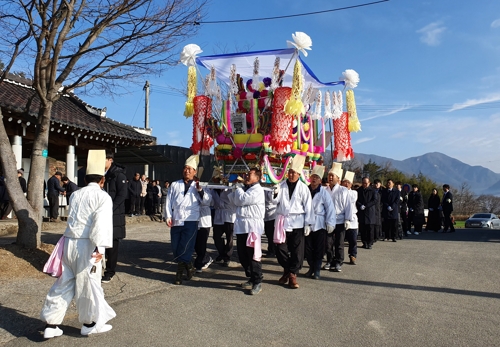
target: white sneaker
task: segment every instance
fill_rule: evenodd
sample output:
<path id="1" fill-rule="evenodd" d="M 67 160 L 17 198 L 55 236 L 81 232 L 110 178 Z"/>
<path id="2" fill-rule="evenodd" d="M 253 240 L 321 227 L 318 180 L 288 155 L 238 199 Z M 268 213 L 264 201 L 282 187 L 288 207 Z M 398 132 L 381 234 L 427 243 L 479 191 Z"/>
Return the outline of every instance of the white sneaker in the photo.
<path id="1" fill-rule="evenodd" d="M 44 333 L 44 338 L 47 339 L 60 336 L 63 335 L 63 331 L 58 327 L 56 326 L 55 328 L 51 328 L 49 327 L 45 328 Z"/>
<path id="2" fill-rule="evenodd" d="M 202 269 L 196 269 L 196 271 L 194 272 L 198 273 L 202 273 Z"/>
<path id="3" fill-rule="evenodd" d="M 105 324 L 98 330 L 94 325 L 94 327 L 90 327 L 82 326 L 81 331 L 81 335 L 87 336 L 93 334 L 99 333 L 103 333 L 111 330 L 113 325 Z"/>
<path id="4" fill-rule="evenodd" d="M 202 270 L 204 270 L 208 268 L 213 262 L 213 261 L 212 257 L 210 257 L 208 262 L 202 267 Z"/>
<path id="5" fill-rule="evenodd" d="M 407 235 L 411 235 L 411 232 L 409 231 L 406 232 Z"/>
<path id="6" fill-rule="evenodd" d="M 324 270 L 329 270 L 331 266 L 330 263 L 326 263 L 323 267 Z"/>
<path id="7" fill-rule="evenodd" d="M 419 232 L 414 232 L 414 235 L 419 235 Z"/>

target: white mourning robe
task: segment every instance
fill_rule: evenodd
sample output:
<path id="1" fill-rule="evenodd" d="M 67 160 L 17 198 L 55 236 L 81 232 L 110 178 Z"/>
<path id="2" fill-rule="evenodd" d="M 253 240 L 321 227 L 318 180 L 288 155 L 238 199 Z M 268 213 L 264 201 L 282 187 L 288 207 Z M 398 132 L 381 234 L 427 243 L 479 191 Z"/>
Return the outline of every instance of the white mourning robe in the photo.
<path id="1" fill-rule="evenodd" d="M 294 229 L 304 228 L 305 225 L 314 225 L 314 213 L 312 207 L 312 201 L 310 192 L 308 186 L 299 180 L 290 199 L 287 181 L 280 182 L 280 189 L 277 198 L 278 204 L 276 212 L 276 218 L 275 225 L 279 221 L 278 216 L 284 216 L 283 226 L 285 231 L 291 231 Z"/>
<path id="2" fill-rule="evenodd" d="M 113 226 L 112 222 L 113 210 L 112 198 L 95 183 L 90 183 L 88 186 L 76 191 L 71 195 L 69 207 L 68 225 L 64 234 L 65 238 L 62 262 L 62 273 L 50 290 L 46 298 L 41 314 L 41 319 L 49 324 L 60 325 L 73 298 L 75 298 L 80 322 L 88 324 L 98 320 L 99 313 L 96 309 L 94 297 L 91 287 L 91 281 L 97 281 L 100 287 L 102 267 L 99 263 L 96 267 L 96 272 L 89 274 L 91 256 L 97 246 L 100 254 L 104 254 L 104 249 L 113 247 Z"/>
<path id="3" fill-rule="evenodd" d="M 329 225 L 335 227 L 336 223 L 336 212 L 334 208 L 332 199 L 328 190 L 321 186 L 320 187 L 320 191 L 316 193 L 312 199 L 312 203 L 315 219 L 315 221 L 312 225 L 312 232 L 322 229 L 326 229 L 326 226 Z"/>
<path id="4" fill-rule="evenodd" d="M 274 194 L 274 192 L 269 190 L 265 191 L 264 190 L 265 198 L 265 214 L 264 221 L 269 221 L 274 220 L 276 216 L 277 202 L 277 196 L 275 199 Z"/>
<path id="5" fill-rule="evenodd" d="M 214 188 L 212 195 L 214 202 L 213 206 L 215 211 L 213 225 L 223 225 L 225 222 L 230 223 L 234 223 L 236 217 L 235 212 L 235 208 L 234 204 L 230 201 L 229 196 L 231 194 L 231 190 L 228 189 L 222 190 L 219 195 Z"/>
<path id="6" fill-rule="evenodd" d="M 356 190 L 348 190 L 351 203 L 352 215 L 352 219 L 348 221 L 350 221 L 350 228 L 348 229 L 358 229 L 359 227 L 358 219 L 357 214 L 356 202 L 358 198 L 358 194 Z"/>
<path id="7" fill-rule="evenodd" d="M 210 206 L 213 204 L 212 194 L 213 192 L 209 189 L 205 189 L 203 195 L 208 195 L 208 199 L 205 199 L 205 196 L 202 200 L 200 204 L 200 217 L 198 225 L 198 229 L 203 228 L 208 228 L 212 227 L 212 221 L 211 210 Z"/>
<path id="8" fill-rule="evenodd" d="M 330 192 L 336 212 L 336 220 L 337 224 L 343 224 L 347 220 L 352 220 L 353 218 L 352 204 L 351 206 L 348 190 L 347 188 L 336 184 Z"/>
<path id="9" fill-rule="evenodd" d="M 183 226 L 185 221 L 199 221 L 200 217 L 200 206 L 202 201 L 208 201 L 210 198 L 210 194 L 203 193 L 203 197 L 202 198 L 196 188 L 196 182 L 192 181 L 185 195 L 184 196 L 185 185 L 183 179 L 172 183 L 168 192 L 163 214 L 168 218 L 172 218 L 172 226 Z"/>
<path id="10" fill-rule="evenodd" d="M 239 187 L 229 195 L 231 201 L 236 207 L 236 218 L 234 224 L 234 234 L 247 234 L 253 232 L 259 235 L 263 235 L 264 229 L 265 201 L 264 191 L 261 185 L 258 183 L 252 186 L 245 192 L 243 188 Z"/>

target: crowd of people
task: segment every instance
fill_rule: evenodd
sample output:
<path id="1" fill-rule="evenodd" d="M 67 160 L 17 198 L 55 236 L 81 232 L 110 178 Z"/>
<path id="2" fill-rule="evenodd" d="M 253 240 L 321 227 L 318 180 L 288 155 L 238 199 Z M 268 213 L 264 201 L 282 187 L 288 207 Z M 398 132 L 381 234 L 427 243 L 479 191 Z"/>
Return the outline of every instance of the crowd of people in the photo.
<path id="1" fill-rule="evenodd" d="M 305 277 L 319 279 L 323 269 L 341 273 L 345 258 L 344 247 L 347 241 L 348 263 L 355 266 L 358 255 L 358 231 L 361 238 L 362 248 L 370 250 L 378 240 L 396 242 L 412 234 L 417 235 L 424 230 L 439 231 L 444 221 L 444 232 L 455 232 L 450 216 L 453 209 L 452 195 L 447 184 L 443 185 L 443 196 L 441 200 L 436 188 L 429 199 L 429 214 L 427 223 L 424 213 L 424 201 L 416 183 L 411 186 L 388 179 L 384 187 L 378 178 L 371 182 L 369 177 L 363 177 L 360 185 L 354 181 L 355 172 L 343 171 L 340 163 L 335 163 L 325 176 L 325 167 L 317 164 L 312 171 L 309 186 L 300 179 L 305 159 L 297 154 L 287 172 L 287 178 L 273 189 L 260 186 L 263 172 L 258 168 L 251 168 L 243 178 L 230 186 L 218 185 L 222 177 L 218 169 L 214 171 L 211 188 L 201 187 L 195 174 L 199 163 L 196 155 L 186 161 L 182 179 L 173 183 L 168 191 L 162 214 L 170 228 L 174 260 L 178 265 L 174 283 L 180 285 L 184 279 L 191 279 L 196 272 L 201 272 L 215 261 L 207 253 L 206 248 L 209 231 L 212 226 L 214 243 L 217 250 L 216 263 L 226 266 L 231 262 L 235 237 L 239 261 L 248 280 L 241 285 L 254 295 L 262 291 L 262 235 L 266 236 L 268 245 L 265 257 L 276 258 L 284 272 L 278 282 L 293 288 L 299 288 L 297 276 L 306 259 L 308 266 Z M 196 256 L 193 264 L 192 257 L 195 252 Z"/>

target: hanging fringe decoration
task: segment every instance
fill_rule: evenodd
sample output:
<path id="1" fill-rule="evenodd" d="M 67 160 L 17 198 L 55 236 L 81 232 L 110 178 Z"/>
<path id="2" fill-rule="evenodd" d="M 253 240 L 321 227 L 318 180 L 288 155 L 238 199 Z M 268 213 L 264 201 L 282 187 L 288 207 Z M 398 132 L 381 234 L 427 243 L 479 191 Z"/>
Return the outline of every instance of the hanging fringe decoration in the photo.
<path id="1" fill-rule="evenodd" d="M 272 79 L 270 87 L 271 90 L 274 90 L 279 87 L 280 71 L 279 67 L 280 65 L 280 59 L 281 58 L 277 57 L 275 59 L 273 71 L 272 75 Z"/>
<path id="2" fill-rule="evenodd" d="M 284 110 L 284 106 L 290 98 L 292 91 L 290 87 L 279 87 L 274 91 L 273 108 L 271 131 L 271 135 L 269 145 L 272 149 L 273 153 L 281 155 L 284 154 L 289 153 L 292 147 L 293 138 L 292 135 L 292 124 L 294 118 L 287 115 Z"/>
<path id="3" fill-rule="evenodd" d="M 331 119 L 333 115 L 332 113 L 332 109 L 331 98 L 330 94 L 327 90 L 325 93 L 325 109 L 324 118 L 329 119 Z"/>
<path id="4" fill-rule="evenodd" d="M 254 61 L 253 77 L 252 82 L 252 87 L 255 91 L 259 90 L 259 60 L 257 56 Z"/>
<path id="5" fill-rule="evenodd" d="M 236 72 L 236 68 L 235 64 L 232 64 L 230 70 L 230 85 L 229 92 L 231 95 L 235 95 L 238 94 L 239 87 L 238 86 L 238 81 Z"/>
<path id="6" fill-rule="evenodd" d="M 301 114 L 305 114 L 305 110 L 304 105 L 301 99 L 303 89 L 302 66 L 300 59 L 297 59 L 295 63 L 293 77 L 291 96 L 285 105 L 285 113 L 292 116 L 300 116 Z"/>
<path id="7" fill-rule="evenodd" d="M 361 131 L 361 125 L 357 116 L 354 94 L 353 90 L 347 90 L 346 93 L 346 101 L 347 109 L 349 116 L 349 131 L 352 132 L 356 132 Z"/>
<path id="8" fill-rule="evenodd" d="M 184 115 L 187 119 L 193 115 L 194 111 L 193 103 L 193 99 L 196 95 L 197 89 L 197 81 L 196 68 L 193 66 L 189 66 L 188 70 L 187 91 L 187 100 L 185 104 L 185 108 Z"/>
<path id="9" fill-rule="evenodd" d="M 341 117 L 333 121 L 334 127 L 334 158 L 341 162 L 351 160 L 354 156 L 353 150 L 351 146 L 351 139 L 349 129 L 349 116 L 347 112 L 343 112 Z"/>
<path id="10" fill-rule="evenodd" d="M 211 118 L 212 108 L 212 102 L 210 98 L 201 94 L 200 96 L 196 96 L 193 100 L 194 109 L 193 122 L 193 142 L 190 148 L 194 154 L 198 154 L 201 152 L 202 155 L 208 155 L 213 144 L 213 140 L 209 134 L 208 127 L 205 123 Z"/>
<path id="11" fill-rule="evenodd" d="M 318 120 L 321 118 L 322 104 L 322 92 L 320 91 L 319 90 L 316 96 L 316 103 L 314 115 L 312 115 L 312 119 L 314 120 Z"/>
<path id="12" fill-rule="evenodd" d="M 333 91 L 332 93 L 333 105 L 332 119 L 338 119 L 342 116 L 343 108 L 342 92 L 341 91 L 337 92 Z"/>

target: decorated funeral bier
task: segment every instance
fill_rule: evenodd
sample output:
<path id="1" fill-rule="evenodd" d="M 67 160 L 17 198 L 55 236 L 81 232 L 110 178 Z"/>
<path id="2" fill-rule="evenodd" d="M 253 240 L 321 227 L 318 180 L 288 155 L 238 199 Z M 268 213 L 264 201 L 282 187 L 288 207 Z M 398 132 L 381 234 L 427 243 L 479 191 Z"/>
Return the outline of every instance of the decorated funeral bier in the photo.
<path id="1" fill-rule="evenodd" d="M 323 155 L 327 146 L 333 146 L 333 159 L 340 161 L 350 160 L 354 155 L 350 142 L 350 132 L 360 131 L 361 127 L 357 116 L 353 90 L 359 82 L 359 75 L 353 70 L 345 70 L 340 80 L 335 82 L 321 82 L 303 60 L 301 54 L 305 57 L 313 44 L 310 37 L 300 31 L 292 35 L 293 42 L 287 41 L 290 48 L 273 50 L 206 56 L 198 56 L 202 51 L 199 46 L 192 44 L 185 46 L 181 55 L 181 62 L 188 67 L 188 88 L 184 115 L 193 119 L 193 140 L 191 149 L 194 154 L 208 155 L 214 146 L 215 172 L 223 182 L 231 182 L 251 167 L 260 167 L 263 172 L 263 183 L 273 185 L 284 179 L 288 168 L 295 155 L 301 155 L 307 158 L 301 177 L 303 181 L 308 182 L 309 174 L 316 165 L 323 162 Z M 203 79 L 199 69 L 200 65 L 209 71 Z M 200 94 L 196 88 L 200 83 L 203 88 Z"/>

